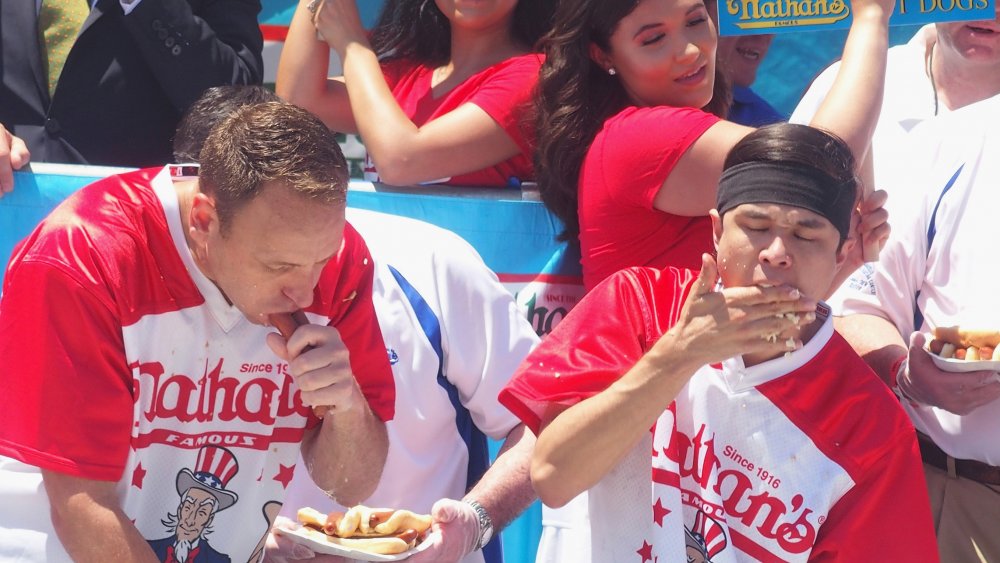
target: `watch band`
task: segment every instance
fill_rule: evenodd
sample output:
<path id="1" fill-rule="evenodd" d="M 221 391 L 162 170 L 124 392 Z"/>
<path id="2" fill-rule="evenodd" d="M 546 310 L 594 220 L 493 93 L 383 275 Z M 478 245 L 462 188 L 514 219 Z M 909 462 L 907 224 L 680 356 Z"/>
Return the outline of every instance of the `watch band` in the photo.
<path id="1" fill-rule="evenodd" d="M 474 500 L 467 499 L 463 501 L 474 509 L 478 516 L 480 527 L 478 536 L 476 542 L 475 550 L 480 550 L 492 539 L 493 531 L 493 525 L 492 520 L 485 508 L 481 504 Z"/>

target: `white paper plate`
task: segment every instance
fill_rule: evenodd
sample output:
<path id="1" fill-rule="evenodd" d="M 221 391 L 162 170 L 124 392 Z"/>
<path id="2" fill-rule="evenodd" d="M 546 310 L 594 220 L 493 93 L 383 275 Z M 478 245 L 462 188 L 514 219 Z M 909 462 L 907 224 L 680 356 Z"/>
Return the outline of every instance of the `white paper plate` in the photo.
<path id="1" fill-rule="evenodd" d="M 946 359 L 939 356 L 931 352 L 928 352 L 932 360 L 939 369 L 950 372 L 968 372 L 986 370 L 1000 372 L 1000 361 L 985 360 L 973 361 L 969 361 L 952 358 Z"/>
<path id="2" fill-rule="evenodd" d="M 306 527 L 302 527 L 294 530 L 281 530 L 281 534 L 293 541 L 303 545 L 317 553 L 335 555 L 362 561 L 386 562 L 403 560 L 429 547 L 433 542 L 426 539 L 416 547 L 403 553 L 393 555 L 375 554 L 352 549 L 326 541 L 324 534 Z"/>

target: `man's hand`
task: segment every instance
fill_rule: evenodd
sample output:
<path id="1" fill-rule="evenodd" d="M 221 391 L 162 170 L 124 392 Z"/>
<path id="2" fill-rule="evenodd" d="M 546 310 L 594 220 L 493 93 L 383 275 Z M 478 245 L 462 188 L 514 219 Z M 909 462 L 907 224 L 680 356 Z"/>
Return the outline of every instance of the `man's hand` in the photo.
<path id="1" fill-rule="evenodd" d="M 939 370 L 924 348 L 926 339 L 922 333 L 916 332 L 911 335 L 907 364 L 907 368 L 896 376 L 899 389 L 904 397 L 918 403 L 937 407 L 959 415 L 965 415 L 986 404 L 1000 398 L 1000 377 L 995 371 L 949 372 Z"/>
<path id="2" fill-rule="evenodd" d="M 833 295 L 848 278 L 859 268 L 867 262 L 876 261 L 890 234 L 889 216 L 884 206 L 888 198 L 887 192 L 878 189 L 870 194 L 861 201 L 853 214 L 849 238 L 843 243 L 847 259 L 840 265 L 828 291 L 824 298 Z"/>
<path id="3" fill-rule="evenodd" d="M 801 294 L 798 289 L 786 286 L 768 287 L 755 286 L 727 288 L 717 291 L 718 270 L 714 259 L 705 253 L 701 270 L 685 302 L 678 321 L 654 346 L 653 350 L 668 347 L 688 358 L 693 365 L 699 366 L 714 363 L 742 354 L 778 354 L 801 347 L 802 343 L 796 339 L 798 328 L 815 320 L 816 301 Z"/>
<path id="4" fill-rule="evenodd" d="M 337 412 L 347 412 L 357 408 L 366 408 L 367 403 L 353 375 L 349 359 L 349 353 L 338 332 L 333 326 L 311 325 L 299 326 L 287 343 L 279 334 L 274 333 L 267 335 L 267 343 L 273 352 L 289 363 L 289 371 L 300 390 L 303 403 L 309 406 L 325 406 Z"/>
<path id="5" fill-rule="evenodd" d="M 347 563 L 347 559 L 337 556 L 322 554 L 317 554 L 307 547 L 291 540 L 284 536 L 283 531 L 295 529 L 299 527 L 295 522 L 283 517 L 278 517 L 267 540 L 264 556 L 264 563 L 286 563 L 292 561 L 309 561 L 313 563 Z"/>
<path id="6" fill-rule="evenodd" d="M 0 124 L 0 197 L 14 189 L 13 171 L 22 168 L 29 160 L 30 154 L 23 140 L 11 134 L 4 126 Z"/>
<path id="7" fill-rule="evenodd" d="M 424 541 L 431 544 L 406 560 L 412 563 L 455 563 L 474 550 L 479 537 L 480 525 L 476 511 L 467 503 L 451 499 L 441 499 L 436 502 L 432 508 L 431 514 L 433 521 L 431 534 Z"/>

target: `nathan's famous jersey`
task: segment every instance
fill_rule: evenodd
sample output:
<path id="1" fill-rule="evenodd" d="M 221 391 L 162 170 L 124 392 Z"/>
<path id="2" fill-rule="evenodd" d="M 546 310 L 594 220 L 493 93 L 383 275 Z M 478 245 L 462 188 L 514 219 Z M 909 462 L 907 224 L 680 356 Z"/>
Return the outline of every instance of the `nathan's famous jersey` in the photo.
<path id="1" fill-rule="evenodd" d="M 929 506 L 913 430 L 893 396 L 833 329 L 829 318 L 802 349 L 748 368 L 739 357 L 698 369 L 674 400 L 664 399 L 664 411 L 644 438 L 589 493 L 593 559 L 601 562 L 700 561 L 724 562 L 747 561 L 865 560 L 926 561 L 937 556 Z M 603 390 L 633 366 L 675 321 L 696 272 L 676 269 L 633 268 L 616 274 L 590 292 L 528 358 L 499 399 L 536 430 L 547 407 L 567 407 Z"/>
<path id="2" fill-rule="evenodd" d="M 194 561 L 256 561 L 295 470 L 301 438 L 317 421 L 303 404 L 286 366 L 264 343 L 271 328 L 251 324 L 195 266 L 182 230 L 176 195 L 168 168 L 116 175 L 84 188 L 57 208 L 18 249 L 7 273 L 0 309 L 0 366 L 19 366 L 0 373 L 4 390 L 0 398 L 0 486 L 6 507 L 0 509 L 0 556 L 31 561 L 68 560 L 54 538 L 38 468 L 94 480 L 116 481 L 122 509 L 162 561 L 194 556 Z M 394 402 L 391 374 L 371 302 L 372 268 L 362 239 L 348 226 L 342 250 L 323 273 L 309 315 L 311 322 L 335 324 L 351 352 L 351 364 L 375 412 L 386 421 L 392 417 Z"/>

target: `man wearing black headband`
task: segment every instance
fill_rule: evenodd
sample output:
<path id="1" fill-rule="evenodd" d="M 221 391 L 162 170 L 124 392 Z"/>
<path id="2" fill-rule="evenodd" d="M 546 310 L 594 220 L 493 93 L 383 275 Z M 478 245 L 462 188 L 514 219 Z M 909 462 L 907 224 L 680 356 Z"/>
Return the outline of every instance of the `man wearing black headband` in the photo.
<path id="1" fill-rule="evenodd" d="M 728 156 L 712 216 L 718 258 L 705 255 L 700 272 L 676 268 L 632 268 L 619 272 L 592 290 L 526 360 L 499 399 L 539 435 L 532 463 L 532 481 L 543 502 L 557 507 L 589 488 L 594 561 L 684 561 L 691 537 L 702 538 L 698 551 L 726 560 L 933 560 L 936 546 L 913 430 L 895 399 L 833 328 L 827 307 L 817 300 L 828 294 L 850 247 L 851 219 L 857 199 L 853 157 L 843 141 L 811 128 L 786 124 L 757 130 L 736 145 Z"/>

